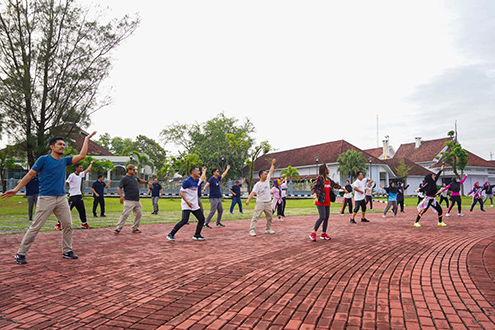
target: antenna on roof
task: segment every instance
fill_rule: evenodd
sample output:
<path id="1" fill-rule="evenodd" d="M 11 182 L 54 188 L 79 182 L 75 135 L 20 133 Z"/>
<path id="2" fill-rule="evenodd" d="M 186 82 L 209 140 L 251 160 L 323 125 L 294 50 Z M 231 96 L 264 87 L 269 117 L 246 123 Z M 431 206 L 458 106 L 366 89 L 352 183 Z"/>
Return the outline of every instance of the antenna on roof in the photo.
<path id="1" fill-rule="evenodd" d="M 378 149 L 379 145 L 379 120 L 378 113 L 376 117 L 377 121 L 377 139 L 376 143 L 377 143 L 376 145 Z"/>
<path id="2" fill-rule="evenodd" d="M 454 141 L 457 145 L 458 140 L 457 139 L 457 119 L 455 122 L 455 129 L 454 133 L 455 131 L 454 136 Z"/>

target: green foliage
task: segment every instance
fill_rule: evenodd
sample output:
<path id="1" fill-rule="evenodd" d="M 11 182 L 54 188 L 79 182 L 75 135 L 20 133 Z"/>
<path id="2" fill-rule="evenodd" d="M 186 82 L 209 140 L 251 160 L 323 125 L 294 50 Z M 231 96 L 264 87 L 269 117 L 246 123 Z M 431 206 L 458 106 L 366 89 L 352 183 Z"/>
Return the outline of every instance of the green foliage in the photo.
<path id="1" fill-rule="evenodd" d="M 338 158 L 339 167 L 338 169 L 339 173 L 345 177 L 348 176 L 350 177 L 352 182 L 356 177 L 357 179 L 358 172 L 363 172 L 363 174 L 366 174 L 367 167 L 366 166 L 366 159 L 361 152 L 354 150 L 348 150 L 341 154 Z"/>
<path id="2" fill-rule="evenodd" d="M 258 145 L 251 151 L 249 155 L 249 159 L 246 160 L 246 163 L 249 168 L 248 185 L 248 190 L 250 193 L 253 187 L 253 180 L 255 163 L 258 158 L 268 153 L 272 148 L 268 141 L 263 141 Z"/>
<path id="3" fill-rule="evenodd" d="M 404 161 L 404 158 L 400 158 L 398 162 L 399 162 L 399 166 L 396 168 L 397 176 L 402 177 L 406 177 L 412 168 L 412 166 L 407 166 Z"/>
<path id="4" fill-rule="evenodd" d="M 296 168 L 289 166 L 285 169 L 281 171 L 281 177 L 283 178 L 287 178 L 288 182 L 289 181 L 292 179 L 294 179 L 298 180 L 300 176 L 298 172 L 297 168 Z"/>
<path id="5" fill-rule="evenodd" d="M 153 170 L 161 168 L 167 163 L 167 154 L 164 148 L 159 145 L 156 141 L 143 135 L 138 135 L 135 141 L 126 145 L 123 149 L 122 152 L 123 155 L 129 155 L 130 152 L 137 151 L 141 154 L 145 154 L 149 160 L 149 164 L 147 165 L 152 165 Z"/>
<path id="6" fill-rule="evenodd" d="M 451 166 L 452 170 L 457 178 L 461 179 L 464 169 L 466 168 L 469 157 L 469 155 L 455 139 L 445 142 L 445 146 L 447 146 L 447 150 L 441 153 L 441 154 L 446 165 Z M 453 131 L 449 132 L 449 136 L 452 136 Z"/>
<path id="7" fill-rule="evenodd" d="M 4 176 L 4 175 L 6 171 L 15 167 L 15 149 L 12 147 L 7 147 L 1 150 L 0 151 L 0 179 L 2 183 L 2 191 L 5 192 L 6 190 L 6 182 Z"/>
<path id="8" fill-rule="evenodd" d="M 249 152 L 255 140 L 250 136 L 254 131 L 254 125 L 247 119 L 241 123 L 235 118 L 226 117 L 223 112 L 218 115 L 202 124 L 187 124 L 175 123 L 163 129 L 161 134 L 162 139 L 167 143 L 171 143 L 182 148 L 180 155 L 174 158 L 174 167 L 177 172 L 183 172 L 185 169 L 180 161 L 189 154 L 195 154 L 203 160 L 203 165 L 209 168 L 219 168 L 222 172 L 228 164 L 232 167 L 228 174 L 228 178 L 239 177 L 245 164 L 245 160 L 249 158 Z M 179 170 L 176 166 L 180 166 Z"/>
<path id="9" fill-rule="evenodd" d="M 202 159 L 198 155 L 194 153 L 191 153 L 184 156 L 181 156 L 177 158 L 173 157 L 172 158 L 172 166 L 175 172 L 176 172 L 185 177 L 189 176 L 191 168 L 196 167 L 200 168 L 204 163 Z"/>
<path id="10" fill-rule="evenodd" d="M 116 155 L 127 156 L 129 155 L 130 151 L 126 154 L 123 153 L 125 147 L 132 144 L 132 140 L 128 138 L 115 137 L 111 139 L 111 147 L 110 151 Z"/>
<path id="11" fill-rule="evenodd" d="M 134 164 L 137 168 L 136 173 L 138 176 L 143 174 L 144 172 L 144 168 L 147 166 L 152 165 L 151 161 L 149 159 L 146 155 L 142 154 L 137 151 L 133 150 L 135 151 L 130 152 L 130 155 L 132 152 L 132 159 L 126 162 L 126 166 L 130 164 Z"/>
<path id="12" fill-rule="evenodd" d="M 85 127 L 89 122 L 91 114 L 110 102 L 109 97 L 98 95 L 100 84 L 108 75 L 112 66 L 111 55 L 112 50 L 133 33 L 139 24 L 139 19 L 132 20 L 127 17 L 102 24 L 98 20 L 103 16 L 97 12 L 93 19 L 89 9 L 85 8 L 74 1 L 53 1 L 49 0 L 29 1 L 5 0 L 0 8 L 0 80 L 0 113 L 4 130 L 15 143 L 23 147 L 27 155 L 28 164 L 32 166 L 37 158 L 49 151 L 47 140 L 56 135 L 66 137 L 77 135 L 76 127 Z"/>
<path id="13" fill-rule="evenodd" d="M 98 140 L 95 140 L 95 142 L 104 148 L 109 151 L 112 151 L 112 141 L 111 137 L 109 133 L 105 133 L 101 135 L 100 136 Z"/>

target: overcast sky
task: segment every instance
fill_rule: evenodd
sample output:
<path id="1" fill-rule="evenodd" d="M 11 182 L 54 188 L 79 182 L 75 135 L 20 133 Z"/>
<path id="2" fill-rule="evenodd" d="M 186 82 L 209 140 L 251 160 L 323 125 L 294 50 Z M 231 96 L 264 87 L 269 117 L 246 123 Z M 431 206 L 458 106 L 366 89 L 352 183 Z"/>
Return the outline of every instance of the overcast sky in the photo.
<path id="1" fill-rule="evenodd" d="M 428 139 L 443 138 L 458 120 L 459 139 L 465 148 L 488 160 L 494 152 L 495 102 L 495 1 L 379 1 L 177 1 L 83 0 L 88 4 L 100 3 L 109 7 L 109 17 L 138 13 L 142 21 L 138 31 L 114 52 L 115 64 L 105 85 L 113 88 L 113 103 L 95 114 L 88 129 L 117 136 L 133 138 L 140 133 L 158 140 L 160 130 L 172 123 L 204 122 L 223 111 L 225 115 L 243 120 L 247 117 L 257 126 L 255 136 L 258 141 L 268 140 L 278 151 L 343 139 L 362 149 L 377 147 L 377 115 L 379 147 L 385 135 L 390 136 L 390 143 L 396 149 L 403 143 L 413 142 L 416 136 Z"/>

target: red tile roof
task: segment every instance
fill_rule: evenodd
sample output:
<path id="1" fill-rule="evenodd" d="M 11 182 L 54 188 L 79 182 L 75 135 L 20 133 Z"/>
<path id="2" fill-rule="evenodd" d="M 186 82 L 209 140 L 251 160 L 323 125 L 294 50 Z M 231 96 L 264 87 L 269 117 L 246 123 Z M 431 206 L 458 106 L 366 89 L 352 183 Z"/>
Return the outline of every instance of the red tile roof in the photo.
<path id="1" fill-rule="evenodd" d="M 380 147 L 376 148 L 363 150 L 367 153 L 373 156 L 373 157 L 380 158 L 382 155 L 383 157 L 383 147 Z"/>
<path id="2" fill-rule="evenodd" d="M 88 147 L 88 155 L 95 155 L 110 156 L 114 156 L 113 153 L 112 153 L 96 143 L 95 141 L 89 140 Z M 84 142 L 85 136 L 79 136 L 75 141 L 75 143 L 78 149 L 79 152 Z"/>
<path id="3" fill-rule="evenodd" d="M 427 169 L 415 163 L 408 159 L 407 158 L 402 158 L 403 160 L 404 159 L 404 164 L 409 167 L 411 167 L 410 172 L 409 170 L 408 175 L 412 175 L 425 176 L 428 174 L 434 173 Z M 384 160 L 382 161 L 388 165 L 397 176 L 397 169 L 400 165 L 399 161 L 401 158 L 393 157 L 395 158 Z"/>
<path id="4" fill-rule="evenodd" d="M 464 149 L 469 155 L 467 166 L 480 167 L 494 167 L 493 163 L 482 158 L 465 149 Z M 442 163 L 441 160 L 431 167 L 441 167 Z"/>
<path id="5" fill-rule="evenodd" d="M 441 139 L 422 141 L 422 142 L 419 148 L 415 148 L 415 142 L 401 145 L 394 156 L 394 158 L 407 158 L 415 163 L 422 162 L 426 162 L 435 160 L 435 158 L 442 150 L 445 146 L 445 142 L 451 140 L 451 138 L 441 138 Z"/>
<path id="6" fill-rule="evenodd" d="M 257 159 L 255 163 L 255 172 L 269 167 L 268 159 L 276 158 L 276 168 L 286 168 L 289 166 L 301 166 L 316 165 L 315 157 L 318 156 L 319 160 L 318 164 L 338 163 L 337 162 L 339 155 L 348 150 L 355 150 L 362 153 L 364 157 L 368 160 L 369 157 L 372 156 L 373 163 L 377 163 L 382 164 L 383 162 L 377 158 L 366 152 L 343 140 L 339 140 L 322 144 L 304 147 L 285 151 L 269 153 Z"/>

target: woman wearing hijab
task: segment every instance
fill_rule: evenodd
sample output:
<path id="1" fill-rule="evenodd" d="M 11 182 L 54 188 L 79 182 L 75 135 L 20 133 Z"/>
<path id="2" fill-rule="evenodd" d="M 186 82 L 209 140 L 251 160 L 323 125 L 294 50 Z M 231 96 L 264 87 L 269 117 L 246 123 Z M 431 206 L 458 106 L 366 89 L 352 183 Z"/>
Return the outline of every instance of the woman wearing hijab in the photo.
<path id="1" fill-rule="evenodd" d="M 386 191 L 388 195 L 387 200 L 387 205 L 382 216 L 384 218 L 386 218 L 386 213 L 389 211 L 390 207 L 394 207 L 393 208 L 394 217 L 396 217 L 398 208 L 397 202 L 397 198 L 398 190 L 395 186 L 394 182 L 391 182 L 389 187 L 384 187 L 380 186 L 380 188 L 385 190 Z"/>
<path id="2" fill-rule="evenodd" d="M 404 210 L 404 197 L 405 191 L 409 186 L 409 184 L 403 186 L 401 181 L 399 181 L 397 187 L 397 202 L 400 207 L 400 211 L 401 213 L 405 213 Z"/>
<path id="3" fill-rule="evenodd" d="M 370 210 L 373 210 L 373 201 L 372 194 L 373 190 L 376 186 L 376 182 L 372 187 L 372 183 L 370 182 L 368 182 L 365 188 L 365 193 L 366 203 L 370 202 Z"/>
<path id="4" fill-rule="evenodd" d="M 275 209 L 277 211 L 278 219 L 280 220 L 283 213 L 283 209 L 282 211 L 283 205 L 282 192 L 280 186 L 280 179 L 277 179 L 273 181 L 273 186 L 270 192 L 273 196 L 272 207 L 272 213 L 275 213 Z"/>
<path id="5" fill-rule="evenodd" d="M 493 202 L 493 185 L 492 185 L 487 181 L 486 180 L 485 193 L 485 200 L 483 201 L 484 205 L 489 198 L 491 202 L 491 207 L 494 207 Z"/>
<path id="6" fill-rule="evenodd" d="M 314 204 L 316 205 L 319 215 L 319 217 L 315 223 L 313 232 L 309 235 L 310 241 L 316 241 L 316 233 L 320 225 L 322 225 L 322 233 L 319 239 L 326 240 L 331 240 L 330 236 L 326 233 L 327 229 L 330 212 L 330 206 L 331 202 L 330 197 L 330 192 L 333 188 L 342 189 L 342 187 L 329 178 L 328 179 L 329 170 L 325 163 L 319 166 L 319 174 L 315 184 L 312 189 L 314 197 Z"/>
<path id="7" fill-rule="evenodd" d="M 463 216 L 462 211 L 461 202 L 462 202 L 460 194 L 461 186 L 465 181 L 468 175 L 466 174 L 464 178 L 460 180 L 456 178 L 448 185 L 445 188 L 441 189 L 439 193 L 449 190 L 451 191 L 450 198 L 451 203 L 445 216 L 450 218 L 450 212 L 456 202 L 458 206 L 458 216 Z"/>
<path id="8" fill-rule="evenodd" d="M 340 214 L 343 215 L 344 215 L 346 206 L 348 206 L 349 210 L 349 214 L 352 214 L 353 202 L 352 204 L 353 193 L 353 189 L 348 180 L 346 180 L 345 184 L 346 184 L 344 188 L 343 187 L 344 193 L 344 202 L 342 205 L 341 211 Z"/>
<path id="9" fill-rule="evenodd" d="M 476 203 L 480 202 L 480 209 L 482 212 L 486 212 L 485 211 L 483 207 L 483 198 L 482 194 L 487 184 L 487 182 L 482 186 L 479 185 L 479 182 L 475 182 L 474 187 L 469 191 L 468 196 L 472 194 L 473 194 L 473 202 L 471 206 L 470 211 L 471 213 Z"/>
<path id="10" fill-rule="evenodd" d="M 433 207 L 433 211 L 438 215 L 438 226 L 446 226 L 442 219 L 442 209 L 440 205 L 435 198 L 437 194 L 437 189 L 436 182 L 444 168 L 443 164 L 440 170 L 437 174 L 430 174 L 426 175 L 424 181 L 423 188 L 419 188 L 425 195 L 424 199 L 419 203 L 418 208 L 418 215 L 416 220 L 414 224 L 415 227 L 421 227 L 419 222 L 422 217 L 430 206 Z"/>

